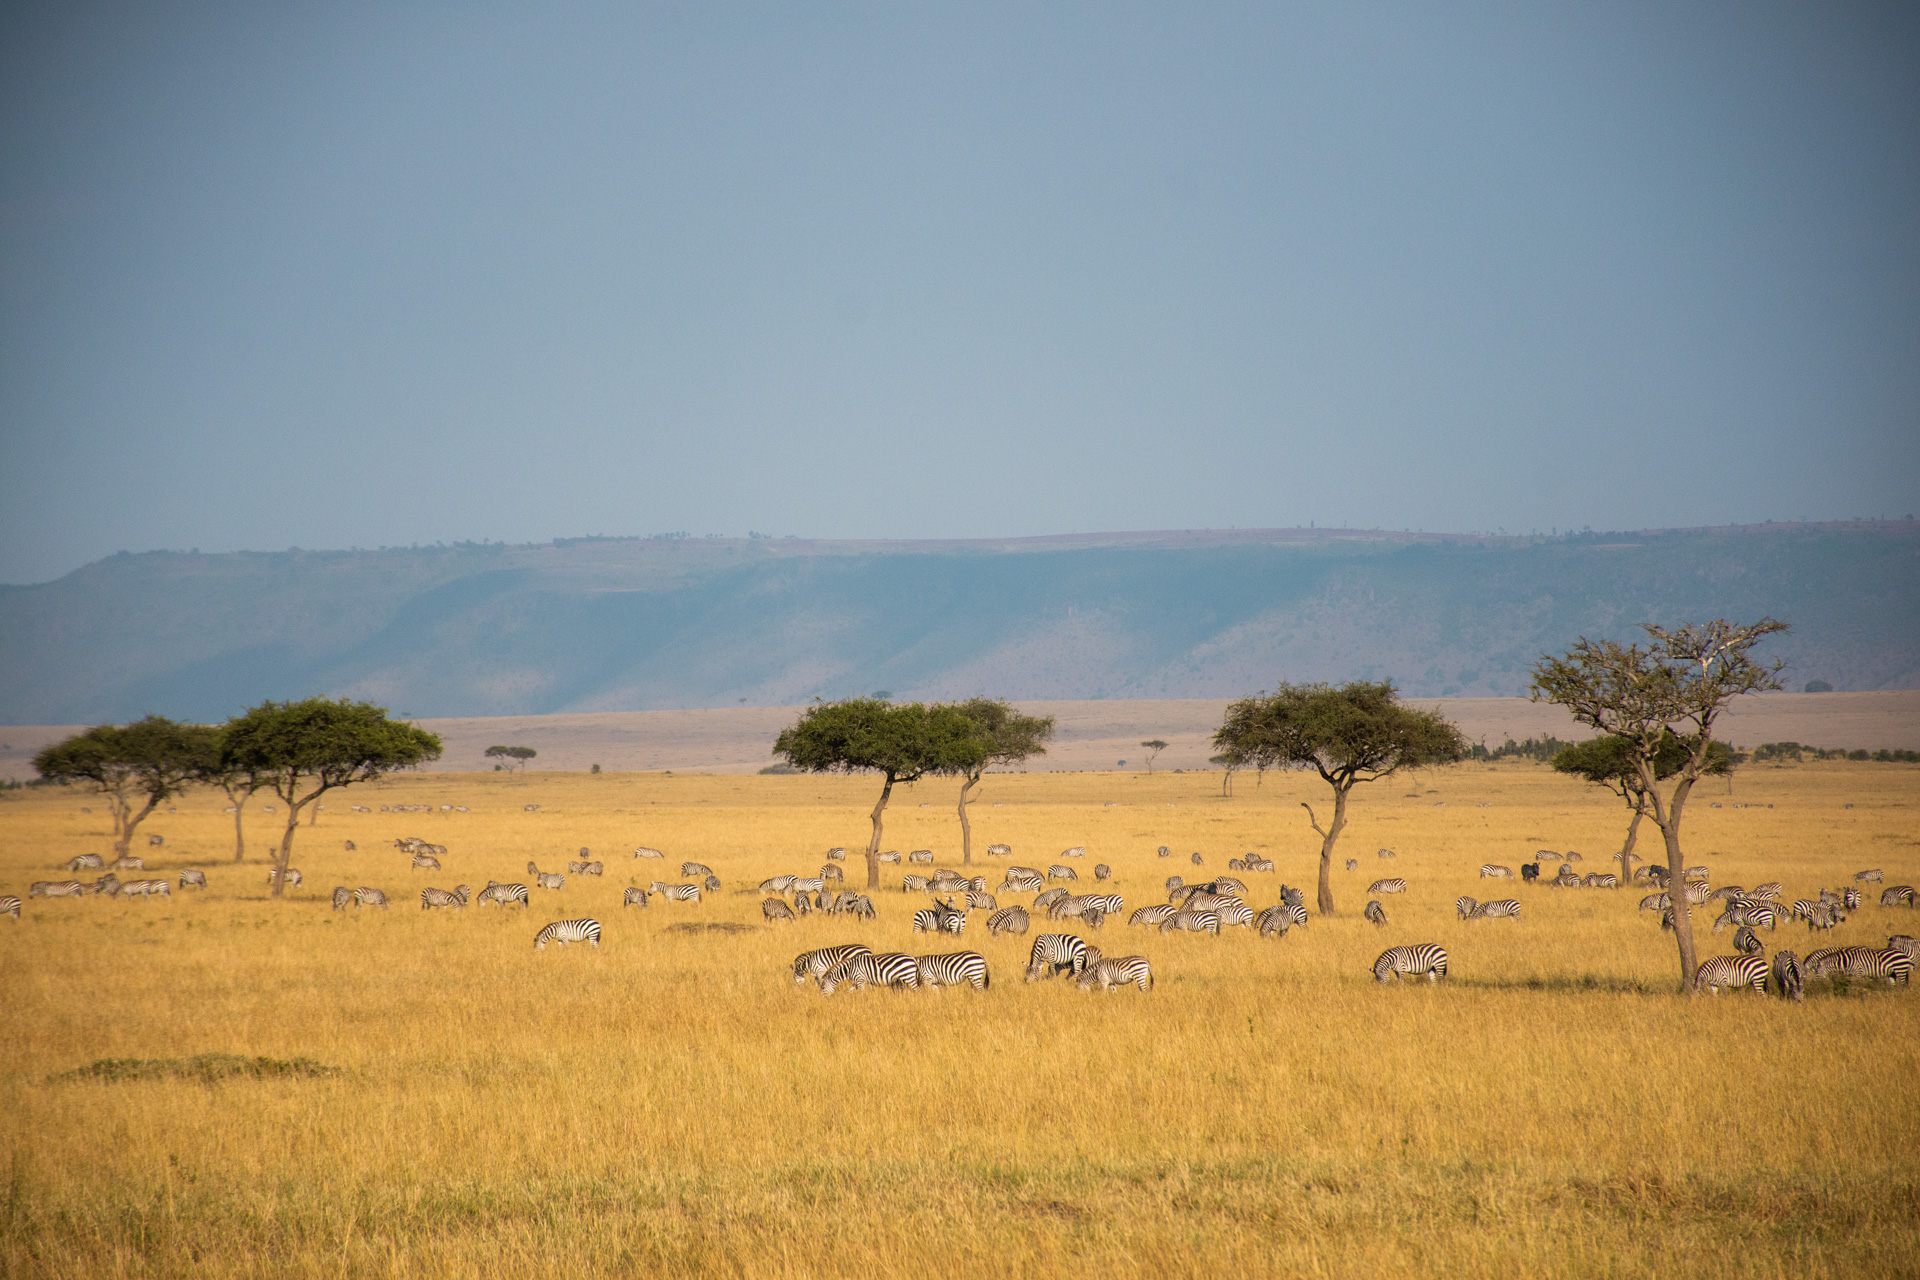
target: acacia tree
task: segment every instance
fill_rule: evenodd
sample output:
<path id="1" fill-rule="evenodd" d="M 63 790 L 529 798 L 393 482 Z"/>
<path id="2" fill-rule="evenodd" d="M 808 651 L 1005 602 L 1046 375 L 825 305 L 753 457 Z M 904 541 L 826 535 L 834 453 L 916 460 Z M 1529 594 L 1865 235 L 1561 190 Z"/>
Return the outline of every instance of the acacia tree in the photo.
<path id="1" fill-rule="evenodd" d="M 958 804 L 958 814 L 963 834 L 963 865 L 971 865 L 970 824 L 968 810 L 972 798 L 970 794 L 988 767 L 1021 762 L 1045 751 L 1055 729 L 1055 719 L 1051 716 L 1040 717 L 1023 715 L 1004 701 L 976 698 L 957 705 L 957 709 L 974 725 L 976 735 L 986 746 L 984 753 L 952 769 L 963 779 Z"/>
<path id="2" fill-rule="evenodd" d="M 313 698 L 298 702 L 266 702 L 228 723 L 222 738 L 221 767 L 254 772 L 288 805 L 287 823 L 274 859 L 272 896 L 281 898 L 301 809 L 332 788 L 368 781 L 439 758 L 443 746 L 437 735 L 389 718 L 385 709 L 361 702 Z"/>
<path id="3" fill-rule="evenodd" d="M 1156 739 L 1152 740 L 1146 740 L 1139 743 L 1147 752 L 1146 762 L 1149 774 L 1153 773 L 1153 760 L 1158 753 L 1166 748 L 1169 744 L 1162 740 Z"/>
<path id="4" fill-rule="evenodd" d="M 1230 750 L 1213 756 L 1209 758 L 1209 763 L 1223 767 L 1223 799 L 1232 797 L 1233 773 L 1245 763 L 1236 751 Z"/>
<path id="5" fill-rule="evenodd" d="M 1551 760 L 1552 769 L 1603 787 L 1622 797 L 1633 812 L 1622 849 L 1615 855 L 1621 866 L 1621 885 L 1631 884 L 1631 863 L 1639 826 L 1647 811 L 1647 793 L 1637 768 L 1633 743 L 1629 739 L 1615 735 L 1604 735 L 1561 749 Z M 1655 778 L 1661 782 L 1681 771 L 1688 755 L 1671 731 L 1663 736 L 1654 756 Z M 1702 776 L 1727 776 L 1734 766 L 1734 753 L 1724 742 L 1712 740 Z"/>
<path id="6" fill-rule="evenodd" d="M 1535 668 L 1530 697 L 1564 706 L 1582 723 L 1630 742 L 1634 769 L 1651 817 L 1663 834 L 1683 994 L 1695 990 L 1696 956 L 1690 912 L 1682 887 L 1685 882 L 1680 837 L 1686 803 L 1695 782 L 1710 770 L 1713 725 L 1732 699 L 1742 694 L 1779 689 L 1783 660 L 1762 666 L 1750 653 L 1767 635 L 1788 630 L 1787 624 L 1767 617 L 1742 627 L 1722 620 L 1670 628 L 1644 624 L 1648 646 L 1582 639 L 1563 657 L 1543 656 Z M 1671 776 L 1672 792 L 1662 795 L 1658 761 L 1661 746 L 1670 733 L 1687 758 Z"/>
<path id="7" fill-rule="evenodd" d="M 930 773 L 957 772 L 985 759 L 989 746 L 977 732 L 974 721 L 952 705 L 894 704 L 879 698 L 858 697 L 830 703 L 817 702 L 777 738 L 773 750 L 795 768 L 810 772 L 878 772 L 884 776 L 882 791 L 871 813 L 872 831 L 867 851 L 868 889 L 879 887 L 878 857 L 883 831 L 883 815 L 895 784 L 915 781 Z"/>
<path id="8" fill-rule="evenodd" d="M 537 757 L 537 750 L 523 746 L 511 745 L 495 745 L 485 749 L 484 756 L 495 760 L 503 759 L 507 761 L 507 766 L 510 770 L 516 763 L 523 774 L 527 761 Z"/>
<path id="9" fill-rule="evenodd" d="M 184 725 L 160 716 L 150 715 L 126 726 L 100 725 L 40 750 L 32 760 L 41 777 L 61 783 L 85 782 L 106 798 L 114 823 L 114 850 L 125 855 L 138 826 L 159 804 L 193 784 L 204 761 L 204 731 L 197 726 Z"/>
<path id="10" fill-rule="evenodd" d="M 1453 762 L 1465 757 L 1469 746 L 1456 727 L 1436 712 L 1402 706 L 1392 682 L 1360 682 L 1333 687 L 1323 684 L 1281 685 L 1273 695 L 1259 695 L 1233 703 L 1213 742 L 1226 753 L 1257 767 L 1313 768 L 1334 790 L 1334 806 L 1330 824 L 1322 829 L 1310 805 L 1303 803 L 1314 831 L 1322 836 L 1317 908 L 1325 916 L 1336 912 L 1330 885 L 1333 850 L 1346 823 L 1349 792 L 1356 785 L 1381 779 L 1403 769 Z"/>
<path id="11" fill-rule="evenodd" d="M 234 815 L 235 837 L 235 864 L 244 861 L 243 813 L 245 805 L 257 791 L 269 785 L 269 779 L 254 769 L 226 763 L 222 758 L 220 745 L 216 742 L 213 757 L 201 772 L 201 780 L 222 790 L 229 800 Z"/>

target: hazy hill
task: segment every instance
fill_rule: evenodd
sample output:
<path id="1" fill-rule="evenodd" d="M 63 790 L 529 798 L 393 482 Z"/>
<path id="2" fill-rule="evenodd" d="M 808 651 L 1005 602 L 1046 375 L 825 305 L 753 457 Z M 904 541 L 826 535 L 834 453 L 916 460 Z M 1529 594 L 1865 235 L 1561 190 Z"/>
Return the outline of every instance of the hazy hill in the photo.
<path id="1" fill-rule="evenodd" d="M 798 540 L 578 540 L 532 547 L 485 545 L 345 552 L 118 555 L 45 585 L 0 587 L 0 722 L 31 725 L 123 719 L 148 711 L 215 720 L 258 700 L 328 692 L 371 698 L 407 715 L 445 717 L 790 703 L 884 688 L 903 698 L 990 694 L 1025 699 L 1227 697 L 1289 680 L 1393 677 L 1410 695 L 1516 695 L 1535 656 L 1584 634 L 1630 637 L 1636 621 L 1777 615 L 1796 628 L 1774 651 L 1791 659 L 1793 688 L 1810 678 L 1857 690 L 1920 686 L 1920 525 L 1890 522 L 1536 538 L 1477 538 L 1328 531 L 1140 534 L 957 543 L 835 543 Z"/>

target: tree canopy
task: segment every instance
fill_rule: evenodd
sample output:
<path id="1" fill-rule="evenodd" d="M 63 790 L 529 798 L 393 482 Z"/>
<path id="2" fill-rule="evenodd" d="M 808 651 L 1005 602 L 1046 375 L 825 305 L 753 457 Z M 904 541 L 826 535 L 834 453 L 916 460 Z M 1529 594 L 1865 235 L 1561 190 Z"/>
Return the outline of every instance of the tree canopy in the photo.
<path id="1" fill-rule="evenodd" d="M 439 758 L 443 747 L 438 736 L 406 723 L 390 719 L 385 709 L 362 702 L 313 698 L 297 702 L 266 702 L 228 723 L 222 738 L 221 766 L 250 771 L 262 778 L 288 806 L 288 820 L 275 861 L 273 896 L 281 896 L 300 810 L 330 789 L 367 781 Z"/>
<path id="2" fill-rule="evenodd" d="M 50 781 L 89 784 L 106 798 L 115 826 L 115 849 L 125 853 L 137 827 L 160 803 L 193 785 L 210 762 L 215 732 L 207 727 L 182 724 L 154 714 L 125 726 L 99 725 L 42 749 L 32 760 L 37 773 Z"/>
<path id="3" fill-rule="evenodd" d="M 523 772 L 527 761 L 537 757 L 538 753 L 536 749 L 517 745 L 494 745 L 488 747 L 483 754 L 488 758 L 505 760 L 516 764 Z"/>
<path id="4" fill-rule="evenodd" d="M 1466 756 L 1469 746 L 1457 728 L 1438 713 L 1401 705 L 1393 683 L 1358 681 L 1338 686 L 1282 684 L 1272 695 L 1263 694 L 1233 702 L 1213 744 L 1240 766 L 1314 769 L 1334 790 L 1334 811 L 1330 824 L 1323 830 L 1307 805 L 1310 822 L 1323 839 L 1317 908 L 1324 914 L 1334 913 L 1330 873 L 1334 847 L 1345 824 L 1348 793 L 1357 784 L 1379 780 L 1403 769 L 1454 762 Z"/>

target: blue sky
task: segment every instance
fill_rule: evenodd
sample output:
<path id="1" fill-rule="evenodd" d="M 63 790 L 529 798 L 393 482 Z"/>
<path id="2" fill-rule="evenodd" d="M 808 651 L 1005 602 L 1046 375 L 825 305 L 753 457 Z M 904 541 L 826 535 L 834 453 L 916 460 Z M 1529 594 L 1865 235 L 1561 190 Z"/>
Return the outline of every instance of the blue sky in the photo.
<path id="1" fill-rule="evenodd" d="M 1460 530 L 1639 527 L 1908 514 L 1920 500 L 1920 11 L 1909 5 L 385 5 L 13 4 L 0 14 L 0 582 L 43 581 L 122 548 L 273 549 L 684 531 L 842 537 L 965 537 L 1127 529 L 1326 524 Z"/>

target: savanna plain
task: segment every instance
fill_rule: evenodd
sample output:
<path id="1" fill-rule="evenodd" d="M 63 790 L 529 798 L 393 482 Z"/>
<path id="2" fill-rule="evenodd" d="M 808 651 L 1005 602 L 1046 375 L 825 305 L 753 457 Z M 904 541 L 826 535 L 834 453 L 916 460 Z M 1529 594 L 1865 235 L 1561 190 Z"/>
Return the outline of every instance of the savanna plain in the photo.
<path id="1" fill-rule="evenodd" d="M 333 793 L 294 850 L 306 884 L 270 901 L 264 859 L 279 815 L 249 811 L 249 857 L 237 866 L 224 796 L 192 791 L 147 821 L 133 850 L 176 884 L 171 900 L 28 899 L 21 921 L 0 920 L 8 1034 L 0 1044 L 7 1166 L 0 1271 L 11 1276 L 1137 1275 L 1846 1277 L 1920 1274 L 1920 992 L 1813 983 L 1803 1004 L 1750 994 L 1679 998 L 1674 946 L 1631 890 L 1567 890 L 1478 878 L 1482 862 L 1517 866 L 1539 848 L 1582 852 L 1581 871 L 1605 870 L 1626 826 L 1622 803 L 1530 764 L 1503 761 L 1404 775 L 1357 791 L 1333 884 L 1341 913 L 1276 939 L 1150 933 L 1112 917 L 1089 941 L 1152 960 L 1156 989 L 1105 995 L 1021 979 L 1030 938 L 988 938 L 979 912 L 958 942 L 912 936 L 902 866 L 884 866 L 876 919 L 762 924 L 757 882 L 778 873 L 817 874 L 828 846 L 849 846 L 848 881 L 861 883 L 872 779 L 641 774 L 411 775 Z M 1238 777 L 1230 800 L 1217 773 L 991 775 L 974 810 L 974 864 L 998 886 L 1001 841 L 1023 865 L 1108 863 L 1129 912 L 1250 852 L 1273 857 L 1277 873 L 1245 875 L 1255 908 L 1278 901 L 1280 880 L 1312 890 L 1318 848 L 1300 801 L 1326 816 L 1324 784 L 1299 774 Z M 1920 768 L 1894 764 L 1752 766 L 1696 792 L 1684 841 L 1716 885 L 1783 881 L 1788 902 L 1880 866 L 1888 884 L 1920 882 Z M 0 890 L 21 895 L 78 853 L 110 853 L 105 807 L 77 791 L 45 788 L 0 798 Z M 790 975 L 798 951 L 844 940 L 919 954 L 972 947 L 992 964 L 988 991 L 821 993 Z M 422 912 L 418 890 L 558 871 L 585 846 L 607 867 L 518 907 Z M 951 781 L 896 791 L 885 845 L 961 863 Z M 1874 943 L 1917 929 L 1913 910 L 1877 906 L 1877 891 L 1829 940 L 1783 925 L 1768 948 Z M 710 863 L 725 886 L 699 903 L 622 908 L 622 889 L 677 874 L 681 859 Z M 1368 966 L 1386 945 L 1432 941 L 1452 956 L 1447 981 L 1376 985 Z M 586 914 L 605 926 L 601 947 L 532 948 L 541 924 Z M 1457 921 L 1460 894 L 1522 899 L 1519 921 Z M 392 842 L 409 835 L 447 846 L 443 872 L 414 871 Z M 1369 882 L 1404 876 L 1384 929 L 1360 918 Z M 333 885 L 382 887 L 393 907 L 332 910 Z M 1702 955 L 1731 951 L 1696 912 Z M 177 888 L 184 867 L 205 869 L 207 891 Z"/>

